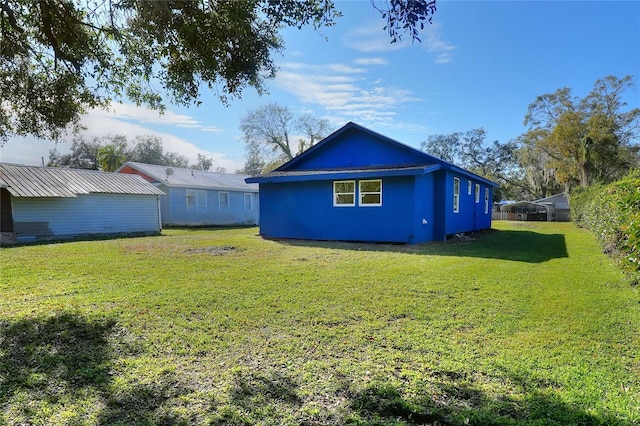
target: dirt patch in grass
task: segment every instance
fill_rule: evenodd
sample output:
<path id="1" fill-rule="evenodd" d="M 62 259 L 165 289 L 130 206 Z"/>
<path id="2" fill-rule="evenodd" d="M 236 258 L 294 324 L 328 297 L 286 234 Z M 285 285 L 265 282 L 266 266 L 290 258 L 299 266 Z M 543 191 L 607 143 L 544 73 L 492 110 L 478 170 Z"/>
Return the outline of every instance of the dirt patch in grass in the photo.
<path id="1" fill-rule="evenodd" d="M 233 246 L 208 246 L 210 247 L 192 248 L 185 250 L 185 253 L 189 254 L 193 254 L 204 253 L 218 256 L 223 255 L 227 255 L 237 253 L 243 250 Z"/>

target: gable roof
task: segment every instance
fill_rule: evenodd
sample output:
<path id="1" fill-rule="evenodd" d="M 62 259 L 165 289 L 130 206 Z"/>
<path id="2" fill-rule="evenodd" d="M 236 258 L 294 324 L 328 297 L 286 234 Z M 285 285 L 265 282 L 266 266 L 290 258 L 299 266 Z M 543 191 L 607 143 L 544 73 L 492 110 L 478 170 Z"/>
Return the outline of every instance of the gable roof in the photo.
<path id="1" fill-rule="evenodd" d="M 376 165 L 380 167 L 399 166 L 412 166 L 442 164 L 449 164 L 443 160 L 416 149 L 357 124 L 353 122 L 349 122 L 342 127 L 323 139 L 315 145 L 281 166 L 274 171 L 282 171 L 302 168 L 300 167 L 314 157 L 318 157 L 324 152 L 330 150 L 332 146 L 349 137 L 365 137 L 364 145 L 371 145 L 375 143 L 385 148 L 387 152 L 392 152 L 398 157 L 403 158 L 402 162 L 393 159 L 389 164 L 389 158 L 384 157 L 382 158 L 368 159 L 370 162 L 365 165 L 372 168 Z M 372 159 L 376 164 L 371 164 Z M 364 163 L 358 166 L 365 166 Z"/>
<path id="2" fill-rule="evenodd" d="M 553 204 L 556 208 L 567 209 L 569 208 L 569 201 L 565 193 L 559 193 L 548 197 L 537 200 L 535 200 L 536 203 L 547 204 Z"/>
<path id="3" fill-rule="evenodd" d="M 442 169 L 448 169 L 482 182 L 490 186 L 498 186 L 498 184 L 432 155 L 416 149 L 385 136 L 352 122 L 348 123 L 296 157 L 265 175 L 247 179 L 247 182 L 256 183 L 302 180 L 310 180 L 342 178 L 347 174 L 354 175 L 371 176 L 382 173 L 389 175 L 427 174 Z M 334 155 L 332 159 L 339 158 L 339 162 L 332 165 L 323 164 L 318 158 L 336 153 L 335 148 L 344 148 L 344 144 L 339 146 L 341 141 L 351 140 L 358 139 L 358 145 L 345 155 Z M 368 147 L 375 144 L 380 149 L 377 156 L 363 156 Z"/>
<path id="4" fill-rule="evenodd" d="M 44 197 L 73 198 L 83 194 L 98 193 L 121 194 L 150 195 L 163 195 L 164 193 L 139 176 L 89 170 L 46 167 L 26 166 L 0 163 L 0 187 L 6 188 L 11 195 L 15 197 L 35 198 Z"/>
<path id="5" fill-rule="evenodd" d="M 136 170 L 153 179 L 153 183 L 160 184 L 171 187 L 178 187 L 207 189 L 230 190 L 248 192 L 258 192 L 258 184 L 246 184 L 245 180 L 249 175 L 214 172 L 184 168 L 163 166 L 133 162 L 127 162 L 115 172 L 120 172 L 128 166 Z"/>

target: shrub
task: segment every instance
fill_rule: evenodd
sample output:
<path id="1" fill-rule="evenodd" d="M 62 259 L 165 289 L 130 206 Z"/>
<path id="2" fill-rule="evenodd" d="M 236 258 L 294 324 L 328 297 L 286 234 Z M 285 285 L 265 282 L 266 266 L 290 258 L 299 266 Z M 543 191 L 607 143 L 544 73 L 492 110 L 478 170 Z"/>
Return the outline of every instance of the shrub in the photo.
<path id="1" fill-rule="evenodd" d="M 588 188 L 581 188 L 571 192 L 571 212 L 574 222 L 580 226 L 590 229 L 598 239 L 605 252 L 618 259 L 625 270 L 630 272 L 634 281 L 640 280 L 640 170 L 634 170 L 621 180 L 608 185 L 595 185 Z"/>

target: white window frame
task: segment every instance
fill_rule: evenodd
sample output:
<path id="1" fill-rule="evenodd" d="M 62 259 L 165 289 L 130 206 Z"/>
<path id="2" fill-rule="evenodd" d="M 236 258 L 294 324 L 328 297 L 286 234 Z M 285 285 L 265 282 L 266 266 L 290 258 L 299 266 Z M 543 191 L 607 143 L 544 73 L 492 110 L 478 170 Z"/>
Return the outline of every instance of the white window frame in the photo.
<path id="1" fill-rule="evenodd" d="M 244 203 L 245 209 L 246 211 L 250 211 L 253 210 L 253 194 L 251 193 L 244 193 Z"/>
<path id="2" fill-rule="evenodd" d="M 455 213 L 459 213 L 460 199 L 460 180 L 458 177 L 454 177 L 453 190 L 453 212 Z"/>
<path id="3" fill-rule="evenodd" d="M 355 206 L 356 194 L 356 180 L 344 180 L 340 181 L 333 181 L 333 207 L 351 207 Z M 351 184 L 353 188 L 353 192 L 339 192 L 341 193 L 336 192 L 336 188 L 338 184 Z M 352 203 L 338 203 L 337 195 L 352 195 L 353 199 Z"/>
<path id="4" fill-rule="evenodd" d="M 468 195 L 471 195 L 472 193 L 472 181 L 470 180 L 468 180 L 467 191 Z"/>
<path id="5" fill-rule="evenodd" d="M 359 202 L 359 206 L 367 207 L 371 207 L 382 206 L 382 196 L 383 186 L 382 179 L 371 179 L 369 180 L 360 180 L 358 186 L 359 196 L 358 198 Z M 379 182 L 379 191 L 363 191 L 363 184 L 364 184 L 373 182 Z M 376 203 L 364 202 L 364 197 L 367 195 L 379 195 L 379 202 Z"/>
<path id="6" fill-rule="evenodd" d="M 487 214 L 489 213 L 489 188 L 485 186 L 484 208 L 484 213 Z"/>
<path id="7" fill-rule="evenodd" d="M 225 191 L 225 192 L 220 191 L 222 192 L 219 192 L 219 209 L 220 211 L 225 210 L 229 210 L 230 208 L 230 193 Z M 223 194 L 226 194 L 226 206 L 223 202 L 222 197 L 223 199 Z"/>
<path id="8" fill-rule="evenodd" d="M 480 199 L 480 184 L 476 183 L 475 186 L 475 203 L 479 203 Z"/>
<path id="9" fill-rule="evenodd" d="M 191 189 L 186 189 L 185 195 L 186 205 L 186 211 L 202 212 L 207 211 L 207 190 Z"/>

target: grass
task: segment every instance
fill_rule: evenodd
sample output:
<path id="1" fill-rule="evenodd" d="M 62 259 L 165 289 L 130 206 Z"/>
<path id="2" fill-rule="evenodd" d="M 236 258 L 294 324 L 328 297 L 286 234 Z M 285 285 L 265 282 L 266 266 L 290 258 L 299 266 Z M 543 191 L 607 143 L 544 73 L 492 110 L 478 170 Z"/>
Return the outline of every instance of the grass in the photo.
<path id="1" fill-rule="evenodd" d="M 199 424 L 222 425 L 411 425 L 415 424 L 640 425 L 640 296 L 603 254 L 591 234 L 570 224 L 497 222 L 493 229 L 470 241 L 407 246 L 261 240 L 254 229 L 164 230 L 163 236 L 27 246 L 0 249 L 0 424 L 113 425 Z"/>

